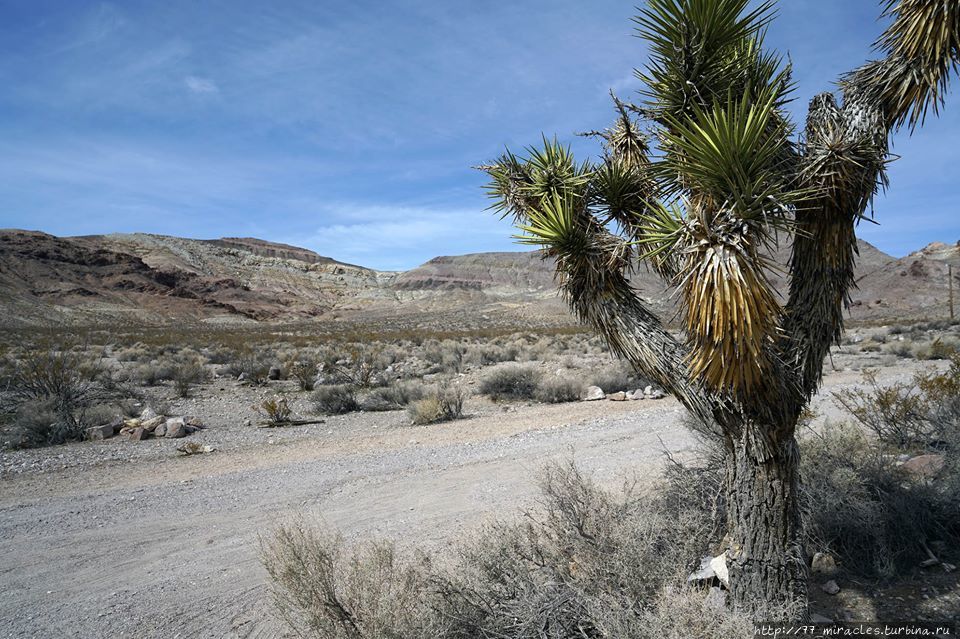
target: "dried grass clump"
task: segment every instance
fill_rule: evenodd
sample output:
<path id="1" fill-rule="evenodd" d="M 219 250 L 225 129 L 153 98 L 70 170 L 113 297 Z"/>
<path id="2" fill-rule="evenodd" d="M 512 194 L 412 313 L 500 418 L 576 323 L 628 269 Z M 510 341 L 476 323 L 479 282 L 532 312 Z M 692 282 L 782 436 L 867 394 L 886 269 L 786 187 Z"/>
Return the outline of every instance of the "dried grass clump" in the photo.
<path id="1" fill-rule="evenodd" d="M 684 580 L 691 563 L 705 551 L 710 525 L 705 525 L 698 511 L 637 494 L 630 485 L 614 493 L 600 488 L 571 464 L 547 466 L 539 480 L 541 504 L 516 523 L 496 522 L 443 558 L 430 559 L 422 555 L 402 558 L 390 544 L 375 543 L 348 550 L 342 539 L 298 521 L 282 527 L 264 546 L 263 560 L 272 579 L 273 595 L 283 618 L 301 636 L 335 638 L 387 637 L 455 639 L 484 636 L 511 639 L 580 637 L 630 639 L 747 636 L 753 629 L 746 618 L 706 607 L 703 592 L 688 589 Z"/>
<path id="2" fill-rule="evenodd" d="M 544 378 L 539 382 L 534 392 L 534 399 L 540 402 L 547 403 L 561 403 L 579 401 L 585 390 L 584 384 L 580 381 L 571 377 L 562 376 L 553 376 Z"/>
<path id="3" fill-rule="evenodd" d="M 435 392 L 428 396 L 410 403 L 408 409 L 412 425 L 423 425 L 456 420 L 461 418 L 465 399 L 465 394 L 459 386 L 445 386 L 441 385 Z"/>
<path id="4" fill-rule="evenodd" d="M 541 373 L 531 366 L 511 365 L 495 369 L 483 379 L 480 386 L 480 392 L 488 396 L 495 401 L 503 399 L 532 399 L 537 389 Z"/>
<path id="5" fill-rule="evenodd" d="M 412 403 L 423 398 L 424 394 L 423 386 L 416 382 L 398 382 L 391 385 L 373 389 L 360 401 L 363 411 L 385 411 L 402 410 Z"/>

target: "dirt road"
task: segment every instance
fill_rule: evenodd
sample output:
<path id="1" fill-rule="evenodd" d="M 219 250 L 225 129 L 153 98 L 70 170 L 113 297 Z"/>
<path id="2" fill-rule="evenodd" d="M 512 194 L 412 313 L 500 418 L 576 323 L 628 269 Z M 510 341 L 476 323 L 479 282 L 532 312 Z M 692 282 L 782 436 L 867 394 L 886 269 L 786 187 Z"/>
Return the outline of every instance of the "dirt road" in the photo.
<path id="1" fill-rule="evenodd" d="M 219 445 L 216 453 L 178 458 L 170 441 L 84 443 L 39 452 L 62 462 L 62 469 L 7 474 L 0 482 L 0 637 L 158 637 L 273 637 L 282 634 L 271 618 L 265 572 L 258 561 L 258 535 L 268 534 L 277 523 L 298 513 L 324 521 L 352 538 L 391 537 L 405 544 L 434 545 L 467 532 L 489 517 L 509 517 L 533 497 L 532 478 L 544 462 L 570 455 L 602 481 L 614 481 L 628 472 L 652 479 L 664 462 L 663 450 L 690 452 L 694 440 L 680 424 L 683 411 L 671 397 L 660 401 L 604 402 L 500 407 L 479 399 L 468 403 L 469 420 L 423 427 L 407 427 L 404 413 L 370 413 L 328 419 L 326 424 L 287 431 L 244 428 L 241 443 L 230 446 L 240 429 L 227 410 L 202 437 Z M 70 466 L 70 455 L 100 454 L 109 461 L 121 447 L 139 446 L 145 457 Z M 827 389 L 858 381 L 859 375 L 850 371 L 828 375 Z M 913 365 L 885 370 L 884 378 L 905 377 Z M 823 409 L 831 404 L 823 392 L 814 404 Z"/>

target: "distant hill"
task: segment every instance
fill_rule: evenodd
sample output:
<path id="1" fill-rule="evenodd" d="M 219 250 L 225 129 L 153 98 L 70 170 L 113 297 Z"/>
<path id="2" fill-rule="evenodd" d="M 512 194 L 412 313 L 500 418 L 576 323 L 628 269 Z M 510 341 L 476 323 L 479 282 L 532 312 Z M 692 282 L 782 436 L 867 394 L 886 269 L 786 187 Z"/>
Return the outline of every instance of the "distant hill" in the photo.
<path id="1" fill-rule="evenodd" d="M 4 230 L 0 232 L 0 307 L 3 325 L 71 325 L 125 323 L 157 325 L 178 322 L 230 323 L 319 321 L 396 321 L 407 326 L 444 325 L 452 329 L 516 321 L 518 325 L 565 324 L 574 322 L 554 288 L 553 263 L 536 252 L 501 252 L 437 257 L 407 272 L 383 272 L 338 261 L 303 248 L 251 238 L 200 240 L 145 234 L 116 234 L 60 238 L 36 231 Z M 947 263 L 960 267 L 959 246 L 936 243 L 898 260 L 861 241 L 851 320 L 887 320 L 947 315 Z M 641 267 L 631 281 L 653 308 L 670 318 L 676 303 L 658 278 Z M 783 274 L 774 274 L 774 283 L 786 294 Z M 785 263 L 789 249 L 783 246 L 775 259 Z"/>

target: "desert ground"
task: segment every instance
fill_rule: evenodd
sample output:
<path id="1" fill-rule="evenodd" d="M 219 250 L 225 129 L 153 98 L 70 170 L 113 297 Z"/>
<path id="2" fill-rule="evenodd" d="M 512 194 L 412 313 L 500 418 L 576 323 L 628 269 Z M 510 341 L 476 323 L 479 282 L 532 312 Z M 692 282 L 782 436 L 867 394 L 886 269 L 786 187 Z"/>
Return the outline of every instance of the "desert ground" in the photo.
<path id="1" fill-rule="evenodd" d="M 292 379 L 255 386 L 227 376 L 212 377 L 182 399 L 162 384 L 147 390 L 141 403 L 164 404 L 165 414 L 198 416 L 207 427 L 188 438 L 212 449 L 209 453 L 186 456 L 176 450 L 185 440 L 160 438 L 134 442 L 122 437 L 0 453 L 0 569 L 4 586 L 0 604 L 0 637 L 274 637 L 286 632 L 273 615 L 267 577 L 260 560 L 260 541 L 280 523 L 301 516 L 339 531 L 351 542 L 388 537 L 404 548 L 442 548 L 492 519 L 517 517 L 523 507 L 536 507 L 535 475 L 544 462 L 571 457 L 602 483 L 612 487 L 629 478 L 652 487 L 670 453 L 682 459 L 696 454 L 697 441 L 683 425 L 684 409 L 671 397 L 638 401 L 580 401 L 552 404 L 529 401 L 491 401 L 476 390 L 485 375 L 517 363 L 506 362 L 460 372 L 454 379 L 469 392 L 461 420 L 412 427 L 407 411 L 355 412 L 318 418 Z M 910 378 L 912 372 L 944 363 L 895 356 L 870 336 L 888 332 L 887 327 L 850 332 L 845 345 L 836 347 L 822 389 L 813 402 L 813 426 L 841 416 L 831 392 L 862 383 L 861 368 L 875 367 L 883 383 Z M 294 416 L 312 415 L 323 423 L 262 429 L 256 405 L 279 392 L 290 397 Z M 943 599 L 923 594 L 931 615 L 960 608 L 949 591 Z M 608 354 L 583 355 L 588 366 L 614 366 Z M 558 364 L 549 357 L 523 364 L 551 371 Z"/>

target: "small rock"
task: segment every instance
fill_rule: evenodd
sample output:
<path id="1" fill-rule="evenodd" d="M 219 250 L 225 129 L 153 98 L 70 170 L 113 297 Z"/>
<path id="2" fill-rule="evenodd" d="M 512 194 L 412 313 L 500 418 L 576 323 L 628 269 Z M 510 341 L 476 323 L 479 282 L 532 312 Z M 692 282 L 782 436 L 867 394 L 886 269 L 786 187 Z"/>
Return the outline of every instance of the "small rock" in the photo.
<path id="1" fill-rule="evenodd" d="M 238 381 L 244 381 L 246 378 L 245 373 L 242 372 L 238 375 L 237 380 Z"/>
<path id="2" fill-rule="evenodd" d="M 651 385 L 649 385 L 645 387 L 643 392 L 645 396 L 649 396 L 653 391 L 653 389 Z"/>
<path id="3" fill-rule="evenodd" d="M 944 459 L 942 455 L 938 454 L 927 454 L 914 457 L 903 463 L 902 468 L 907 472 L 917 478 L 930 478 L 935 476 L 942 470 L 944 463 Z"/>
<path id="4" fill-rule="evenodd" d="M 142 412 L 140 416 L 140 420 L 145 421 L 157 417 L 157 413 L 148 405 Z"/>
<path id="5" fill-rule="evenodd" d="M 142 441 L 148 439 L 150 435 L 149 431 L 148 431 L 141 427 L 137 427 L 131 431 L 129 436 L 132 441 Z"/>
<path id="6" fill-rule="evenodd" d="M 818 552 L 814 554 L 811 565 L 811 572 L 815 574 L 820 574 L 828 576 L 836 575 L 837 571 L 837 566 L 834 557 L 828 553 Z"/>
<path id="7" fill-rule="evenodd" d="M 600 387 L 595 386 L 591 386 L 586 389 L 586 392 L 583 398 L 584 401 L 596 401 L 604 399 L 605 395 L 603 391 Z"/>
<path id="8" fill-rule="evenodd" d="M 112 423 L 99 426 L 86 428 L 87 438 L 93 440 L 103 440 L 112 437 L 115 433 L 113 424 Z"/>
<path id="9" fill-rule="evenodd" d="M 165 438 L 179 438 L 186 437 L 188 433 L 183 418 L 169 419 L 165 424 L 166 428 Z"/>
<path id="10" fill-rule="evenodd" d="M 268 379 L 275 381 L 281 379 L 281 370 L 279 366 L 274 366 L 269 369 L 268 375 Z"/>
<path id="11" fill-rule="evenodd" d="M 840 592 L 840 588 L 835 580 L 829 580 L 821 585 L 821 590 L 829 595 L 835 595 Z"/>
<path id="12" fill-rule="evenodd" d="M 155 416 L 155 417 L 141 421 L 139 425 L 140 427 L 149 432 L 153 432 L 158 426 L 166 421 L 163 417 L 159 416 Z"/>
<path id="13" fill-rule="evenodd" d="M 183 418 L 186 426 L 196 429 L 204 429 L 205 426 L 200 418 L 193 416 Z"/>
<path id="14" fill-rule="evenodd" d="M 646 399 L 641 388 L 633 391 L 628 392 L 626 395 L 627 400 L 634 401 Z"/>
<path id="15" fill-rule="evenodd" d="M 607 395 L 607 399 L 613 401 L 626 401 L 627 397 L 625 392 L 621 391 Z"/>
<path id="16" fill-rule="evenodd" d="M 155 437 L 160 438 L 165 437 L 167 429 L 166 422 L 156 427 L 153 432 Z"/>
<path id="17" fill-rule="evenodd" d="M 109 425 L 113 428 L 113 435 L 118 434 L 125 425 L 125 421 L 121 416 L 117 416 L 111 421 Z"/>
<path id="18" fill-rule="evenodd" d="M 655 400 L 661 399 L 665 397 L 665 395 L 662 391 L 658 390 L 653 390 L 650 394 L 646 396 L 648 399 Z"/>

